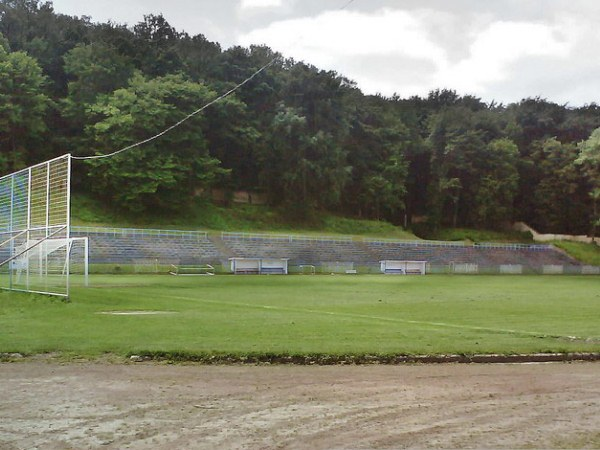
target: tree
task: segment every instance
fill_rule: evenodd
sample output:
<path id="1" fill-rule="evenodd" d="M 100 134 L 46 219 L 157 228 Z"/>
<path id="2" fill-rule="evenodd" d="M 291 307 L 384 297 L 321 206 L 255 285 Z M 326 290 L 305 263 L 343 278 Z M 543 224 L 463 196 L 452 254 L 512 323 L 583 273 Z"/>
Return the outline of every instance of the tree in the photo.
<path id="1" fill-rule="evenodd" d="M 307 128 L 306 118 L 300 115 L 296 109 L 280 105 L 278 113 L 274 117 L 270 134 L 264 137 L 268 144 L 261 148 L 258 156 L 261 173 L 261 183 L 268 195 L 272 204 L 285 205 L 292 214 L 299 218 L 307 218 L 317 209 L 331 208 L 338 204 L 342 190 L 347 180 L 349 169 L 346 163 L 345 154 L 327 133 L 321 132 L 312 135 Z"/>
<path id="2" fill-rule="evenodd" d="M 579 153 L 575 163 L 582 168 L 589 184 L 589 196 L 592 201 L 592 207 L 591 218 L 592 228 L 591 235 L 594 240 L 596 233 L 596 228 L 600 223 L 600 217 L 598 213 L 598 204 L 600 200 L 600 128 L 596 128 L 592 133 L 588 139 L 580 142 L 577 146 Z"/>
<path id="3" fill-rule="evenodd" d="M 35 60 L 22 52 L 9 52 L 7 43 L 0 34 L 0 171 L 4 172 L 14 170 L 27 163 L 51 156 L 41 147 L 47 128 L 45 121 L 45 115 L 50 105 L 50 101 L 43 91 L 45 80 L 40 67 Z"/>
<path id="4" fill-rule="evenodd" d="M 68 84 L 68 95 L 61 103 L 61 112 L 64 123 L 60 135 L 61 146 L 71 152 L 76 152 L 78 148 L 88 145 L 84 137 L 84 128 L 86 124 L 86 112 L 96 101 L 100 95 L 108 95 L 118 89 L 126 86 L 133 72 L 133 66 L 130 60 L 123 56 L 114 48 L 102 42 L 97 42 L 85 45 L 80 44 L 68 52 L 64 57 L 65 65 L 65 71 L 70 80 Z"/>
<path id="5" fill-rule="evenodd" d="M 176 48 L 179 55 L 185 68 L 185 72 L 195 81 L 200 81 L 205 82 L 214 78 L 218 70 L 219 57 L 221 56 L 221 48 L 219 44 L 208 40 L 204 35 L 200 34 L 191 37 L 186 33 L 182 33 L 177 43 Z"/>
<path id="6" fill-rule="evenodd" d="M 439 181 L 439 189 L 440 193 L 444 196 L 448 196 L 451 200 L 453 205 L 452 226 L 456 228 L 458 223 L 458 209 L 460 197 L 460 193 L 462 189 L 462 185 L 459 178 L 441 178 Z"/>
<path id="7" fill-rule="evenodd" d="M 177 50 L 177 47 L 181 34 L 171 26 L 161 14 L 157 15 L 151 14 L 144 16 L 144 20 L 135 25 L 133 29 L 135 37 L 136 55 L 137 66 L 146 74 L 152 76 L 162 76 L 175 73 L 183 69 L 184 64 Z"/>
<path id="8" fill-rule="evenodd" d="M 85 42 L 91 25 L 88 17 L 79 18 L 55 13 L 51 1 L 29 0 L 2 0 L 0 4 L 0 33 L 4 34 L 9 41 L 13 51 L 23 51 L 37 60 L 44 73 L 48 78 L 48 84 L 47 89 L 54 99 L 62 96 L 66 93 L 67 81 L 63 68 L 63 55 L 79 43 Z"/>
<path id="9" fill-rule="evenodd" d="M 589 223 L 586 218 L 587 193 L 584 179 L 582 178 L 580 168 L 575 164 L 578 154 L 576 145 L 572 143 L 562 143 L 553 137 L 542 141 L 538 142 L 531 156 L 535 186 L 530 193 L 535 218 L 532 224 L 536 229 L 549 232 L 559 232 L 571 234 L 577 234 L 589 230 Z"/>
<path id="10" fill-rule="evenodd" d="M 474 189 L 476 193 L 472 207 L 472 214 L 473 220 L 479 227 L 494 228 L 499 227 L 513 219 L 514 198 L 517 192 L 519 175 L 517 170 L 518 148 L 511 140 L 504 138 L 492 141 L 482 150 L 481 165 L 478 169 L 479 178 L 475 183 Z"/>
<path id="11" fill-rule="evenodd" d="M 405 155 L 411 144 L 410 132 L 391 105 L 385 99 L 376 96 L 364 97 L 355 93 L 354 98 L 356 111 L 352 124 L 346 146 L 348 150 L 348 163 L 352 168 L 351 179 L 345 191 L 344 200 L 346 210 L 356 214 L 379 219 L 383 218 L 401 223 L 400 212 L 405 211 L 405 203 L 408 166 Z"/>
<path id="12" fill-rule="evenodd" d="M 95 102 L 98 95 L 111 93 L 115 90 L 126 86 L 133 72 L 133 66 L 131 62 L 114 48 L 101 42 L 86 44 L 79 44 L 64 56 L 65 70 L 70 79 L 68 86 L 68 100 L 71 105 L 84 107 Z"/>
<path id="13" fill-rule="evenodd" d="M 186 206 L 197 192 L 204 191 L 227 172 L 219 167 L 219 161 L 209 156 L 207 143 L 203 130 L 203 117 L 199 116 L 187 121 L 175 131 L 141 147 L 113 157 L 88 161 L 93 192 L 123 209 L 132 212 L 151 212 L 154 208 L 175 211 Z M 128 87 L 117 90 L 110 95 L 101 97 L 88 111 L 92 124 L 87 127 L 88 136 L 100 154 L 105 154 L 150 137 L 181 119 L 187 114 L 217 95 L 205 86 L 188 81 L 182 75 L 171 75 L 150 80 L 137 73 L 132 79 Z"/>

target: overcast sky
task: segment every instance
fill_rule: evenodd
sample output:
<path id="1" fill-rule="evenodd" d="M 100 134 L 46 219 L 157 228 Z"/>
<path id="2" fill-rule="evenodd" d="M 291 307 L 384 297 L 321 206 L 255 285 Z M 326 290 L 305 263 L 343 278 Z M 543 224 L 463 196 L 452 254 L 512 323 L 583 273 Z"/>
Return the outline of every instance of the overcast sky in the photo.
<path id="1" fill-rule="evenodd" d="M 132 25 L 142 20 L 144 14 L 162 13 L 172 26 L 191 35 L 202 34 L 226 48 L 235 45 L 266 44 L 283 55 L 310 63 L 322 69 L 333 70 L 355 81 L 364 93 L 402 96 L 425 95 L 434 88 L 451 88 L 462 94 L 476 95 L 484 100 L 508 103 L 535 96 L 573 106 L 600 102 L 600 36 L 599 28 L 600 0 L 234 0 L 53 0 L 55 11 L 69 15 L 90 16 L 94 22 L 112 21 Z"/>

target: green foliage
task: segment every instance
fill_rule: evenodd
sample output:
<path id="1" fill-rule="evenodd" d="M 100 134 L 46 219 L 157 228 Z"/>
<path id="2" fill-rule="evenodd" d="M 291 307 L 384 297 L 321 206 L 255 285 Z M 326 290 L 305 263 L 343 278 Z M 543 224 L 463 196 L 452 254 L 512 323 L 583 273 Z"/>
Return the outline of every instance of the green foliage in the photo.
<path id="1" fill-rule="evenodd" d="M 479 179 L 475 183 L 474 201 L 471 206 L 472 210 L 473 222 L 484 228 L 497 228 L 510 221 L 513 216 L 513 202 L 517 192 L 519 175 L 517 170 L 518 148 L 510 139 L 502 138 L 490 142 L 482 153 L 483 166 L 477 171 Z"/>
<path id="2" fill-rule="evenodd" d="M 588 140 L 578 143 L 579 155 L 574 163 L 582 167 L 590 187 L 589 196 L 592 204 L 590 216 L 590 221 L 592 225 L 592 237 L 596 237 L 596 229 L 600 224 L 600 214 L 598 206 L 600 202 L 600 128 L 596 128 L 592 133 Z"/>
<path id="3" fill-rule="evenodd" d="M 272 204 L 285 205 L 299 219 L 307 219 L 314 210 L 338 203 L 342 188 L 345 184 L 349 170 L 345 165 L 345 156 L 343 151 L 328 133 L 319 131 L 312 135 L 306 119 L 292 108 L 283 108 L 274 116 L 271 134 L 269 138 L 269 145 L 263 147 L 258 159 L 265 168 L 261 174 L 262 187 L 269 195 Z"/>
<path id="4" fill-rule="evenodd" d="M 552 231 L 566 230 L 565 233 L 573 234 L 580 226 L 589 229 L 585 225 L 585 217 L 578 216 L 576 211 L 586 210 L 587 199 L 584 193 L 585 185 L 579 171 L 574 163 L 578 153 L 574 144 L 564 144 L 552 137 L 535 145 L 531 158 L 535 165 L 535 170 L 538 181 L 532 191 L 533 206 L 536 210 L 538 217 L 543 217 L 546 229 Z M 534 227 L 538 224 L 534 223 Z"/>
<path id="5" fill-rule="evenodd" d="M 71 221 L 73 225 L 100 226 L 119 226 L 127 223 L 127 219 L 121 219 L 115 211 L 88 194 L 75 193 L 71 197 Z"/>
<path id="6" fill-rule="evenodd" d="M 50 105 L 50 101 L 43 91 L 45 80 L 40 67 L 35 60 L 22 52 L 10 52 L 6 50 L 7 45 L 0 45 L 0 172 L 5 172 L 19 168 L 25 163 L 30 161 L 30 154 L 39 152 L 35 147 L 41 144 L 46 128 L 45 115 Z"/>
<path id="7" fill-rule="evenodd" d="M 151 76 L 163 76 L 178 72 L 183 68 L 183 64 L 176 47 L 180 34 L 165 19 L 161 14 L 158 15 L 150 14 L 144 16 L 144 20 L 140 22 L 133 27 L 137 63 L 143 72 Z"/>
<path id="8" fill-rule="evenodd" d="M 505 106 L 445 89 L 434 90 L 426 96 L 409 98 L 366 96 L 344 75 L 285 58 L 267 46 L 233 47 L 225 50 L 202 35 L 190 36 L 173 28 L 162 15 L 148 15 L 131 27 L 56 14 L 50 2 L 35 0 L 0 0 L 0 169 L 2 173 L 69 152 L 77 155 L 106 154 L 154 136 L 272 62 L 231 96 L 161 138 L 115 158 L 88 164 L 88 173 L 76 168 L 73 174 L 73 189 L 86 195 L 93 193 L 124 217 L 138 214 L 168 221 L 179 208 L 188 208 L 195 195 L 206 195 L 213 184 L 230 196 L 237 190 L 264 192 L 288 222 L 317 223 L 330 214 L 389 221 L 397 225 L 426 217 L 430 228 L 451 227 L 499 228 L 514 220 L 523 220 L 542 232 L 586 233 L 598 226 L 599 172 L 597 161 L 600 120 L 600 107 L 593 103 L 576 109 L 535 97 Z"/>
<path id="9" fill-rule="evenodd" d="M 227 173 L 219 167 L 219 162 L 208 155 L 207 143 L 203 134 L 201 117 L 196 117 L 174 133 L 138 149 L 114 157 L 89 161 L 90 175 L 95 181 L 93 190 L 103 198 L 112 200 L 117 207 L 133 212 L 143 212 L 155 208 L 172 211 L 189 204 L 195 192 L 210 187 L 218 177 Z M 136 73 L 127 88 L 116 90 L 111 96 L 103 96 L 87 113 L 97 121 L 86 128 L 89 139 L 98 150 L 98 154 L 110 153 L 134 143 L 138 140 L 150 137 L 157 130 L 163 129 L 181 119 L 183 115 L 181 111 L 193 111 L 193 105 L 206 103 L 216 95 L 203 85 L 187 81 L 180 75 L 170 75 L 149 80 Z"/>
<path id="10" fill-rule="evenodd" d="M 71 108 L 84 107 L 93 103 L 99 95 L 111 93 L 115 90 L 126 86 L 133 72 L 133 64 L 115 48 L 101 42 L 87 44 L 79 44 L 64 56 L 66 74 L 73 79 L 68 84 L 69 93 L 67 99 Z"/>
<path id="11" fill-rule="evenodd" d="M 407 193 L 408 166 L 407 157 L 412 145 L 410 131 L 398 116 L 382 98 L 373 98 L 365 102 L 366 109 L 359 112 L 350 131 L 350 136 L 348 160 L 352 168 L 349 186 L 343 196 L 345 202 L 348 206 L 359 210 L 360 214 L 377 219 L 384 218 L 397 221 L 399 215 L 406 210 L 405 198 Z"/>

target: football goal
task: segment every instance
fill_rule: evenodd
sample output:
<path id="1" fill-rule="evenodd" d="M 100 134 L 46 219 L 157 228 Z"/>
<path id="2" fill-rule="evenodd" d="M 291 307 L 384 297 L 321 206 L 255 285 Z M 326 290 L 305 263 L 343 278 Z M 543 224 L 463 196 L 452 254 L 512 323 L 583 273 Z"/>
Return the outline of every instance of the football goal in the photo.
<path id="1" fill-rule="evenodd" d="M 172 265 L 169 274 L 177 276 L 211 276 L 215 274 L 215 270 L 213 266 L 209 264 L 203 265 Z"/>
<path id="2" fill-rule="evenodd" d="M 35 165 L 0 178 L 0 287 L 4 289 L 69 297 L 70 276 L 74 271 L 84 275 L 87 284 L 88 252 L 87 238 L 70 238 L 70 183 L 71 161 L 70 155 L 65 155 L 49 161 Z"/>

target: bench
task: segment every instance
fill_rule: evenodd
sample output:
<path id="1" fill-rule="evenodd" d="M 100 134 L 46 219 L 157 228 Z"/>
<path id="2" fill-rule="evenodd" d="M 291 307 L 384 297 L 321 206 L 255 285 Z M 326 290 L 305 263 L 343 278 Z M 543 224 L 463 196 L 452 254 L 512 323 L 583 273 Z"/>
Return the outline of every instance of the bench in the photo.
<path id="1" fill-rule="evenodd" d="M 268 267 L 263 267 L 261 270 L 261 274 L 285 274 L 285 272 L 283 268 L 279 267 L 270 268 Z"/>
<path id="2" fill-rule="evenodd" d="M 249 275 L 253 274 L 254 275 L 259 274 L 259 270 L 256 268 L 238 268 L 235 270 L 235 274 L 245 275 Z"/>

